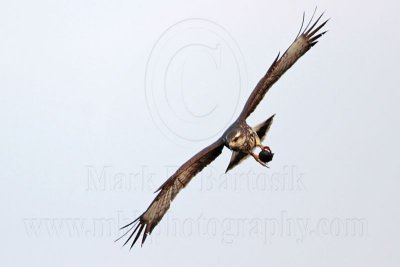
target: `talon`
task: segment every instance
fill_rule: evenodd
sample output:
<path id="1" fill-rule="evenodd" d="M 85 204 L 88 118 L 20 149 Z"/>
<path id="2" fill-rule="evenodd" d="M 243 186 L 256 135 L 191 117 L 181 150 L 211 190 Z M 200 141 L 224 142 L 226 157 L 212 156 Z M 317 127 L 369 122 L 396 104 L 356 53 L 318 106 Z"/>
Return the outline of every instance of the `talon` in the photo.
<path id="1" fill-rule="evenodd" d="M 267 164 L 266 163 L 261 161 L 262 160 L 258 160 L 259 163 L 265 167 L 267 167 Z"/>
<path id="2" fill-rule="evenodd" d="M 266 164 L 266 162 L 264 162 L 260 159 L 259 155 L 252 153 L 251 154 L 255 160 L 261 164 L 262 166 L 267 167 L 268 167 Z"/>
<path id="3" fill-rule="evenodd" d="M 266 163 L 261 161 L 262 160 L 258 160 L 259 163 L 263 166 L 269 168 Z"/>
<path id="4" fill-rule="evenodd" d="M 272 152 L 269 146 L 263 146 L 262 149 L 264 150 L 268 150 L 266 151 Z"/>

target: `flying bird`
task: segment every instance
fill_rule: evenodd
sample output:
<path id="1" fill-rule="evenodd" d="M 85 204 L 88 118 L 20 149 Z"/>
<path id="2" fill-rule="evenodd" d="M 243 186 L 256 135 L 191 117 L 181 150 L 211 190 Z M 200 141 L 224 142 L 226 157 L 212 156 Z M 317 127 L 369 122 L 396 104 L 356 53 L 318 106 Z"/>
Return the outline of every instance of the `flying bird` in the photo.
<path id="1" fill-rule="evenodd" d="M 122 227 L 121 229 L 128 229 L 118 240 L 130 233 L 124 244 L 125 245 L 134 237 L 130 247 L 131 249 L 143 232 L 141 243 L 142 246 L 148 236 L 163 217 L 169 208 L 170 204 L 182 188 L 183 188 L 190 182 L 193 177 L 220 155 L 224 147 L 229 148 L 232 152 L 231 159 L 226 171 L 230 170 L 236 166 L 246 158 L 251 156 L 263 166 L 267 166 L 266 163 L 272 159 L 273 155 L 269 147 L 262 144 L 265 137 L 273 121 L 274 115 L 258 125 L 254 127 L 249 126 L 245 121 L 256 108 L 267 92 L 276 81 L 302 56 L 312 47 L 317 43 L 319 38 L 327 32 L 321 30 L 329 20 L 319 23 L 323 13 L 312 23 L 314 14 L 303 31 L 304 19 L 304 13 L 300 29 L 294 41 L 285 52 L 282 56 L 278 55 L 275 59 L 265 75 L 259 82 L 253 90 L 246 103 L 242 111 L 238 117 L 219 139 L 199 152 L 182 165 L 178 170 L 161 185 L 157 191 L 157 195 L 145 212 L 132 222 Z M 254 153 L 254 149 L 258 147 L 262 150 L 259 154 Z"/>

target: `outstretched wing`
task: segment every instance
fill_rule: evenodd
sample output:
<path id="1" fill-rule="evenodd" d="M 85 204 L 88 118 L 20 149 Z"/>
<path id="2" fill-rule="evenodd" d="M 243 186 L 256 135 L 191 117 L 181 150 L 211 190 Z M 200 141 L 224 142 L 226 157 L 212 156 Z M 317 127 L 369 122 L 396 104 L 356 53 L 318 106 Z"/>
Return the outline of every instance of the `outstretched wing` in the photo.
<path id="1" fill-rule="evenodd" d="M 184 188 L 196 174 L 209 164 L 220 155 L 224 146 L 223 140 L 220 139 L 202 150 L 186 162 L 157 190 L 158 194 L 145 212 L 139 217 L 137 219 L 121 228 L 122 229 L 130 227 L 128 231 L 115 241 L 120 239 L 127 234 L 132 231 L 132 232 L 124 244 L 127 244 L 132 237 L 137 233 L 131 245 L 131 249 L 143 231 L 144 229 L 144 232 L 141 243 L 143 244 L 146 238 L 160 221 L 169 208 L 172 201 L 183 187 Z"/>
<path id="2" fill-rule="evenodd" d="M 325 21 L 319 25 L 318 24 L 323 14 L 322 13 L 309 29 L 308 26 L 311 24 L 312 18 L 302 33 L 296 37 L 295 41 L 292 44 L 281 57 L 278 55 L 264 77 L 259 82 L 252 92 L 239 116 L 239 120 L 244 120 L 252 113 L 263 98 L 266 93 L 271 87 L 293 64 L 313 46 L 318 42 L 317 40 L 327 31 L 319 33 L 322 27 L 326 24 L 328 20 Z M 304 21 L 304 15 L 303 17 L 303 23 Z M 299 32 L 301 32 L 301 28 Z"/>
<path id="3" fill-rule="evenodd" d="M 273 120 L 275 116 L 275 114 L 274 114 L 265 121 L 261 123 L 254 127 L 253 128 L 259 137 L 261 142 L 265 139 L 266 135 L 266 134 L 269 130 L 272 124 Z"/>
<path id="4" fill-rule="evenodd" d="M 269 118 L 265 121 L 254 127 L 253 128 L 256 132 L 261 142 L 265 139 L 266 134 L 270 128 L 271 125 L 273 121 L 275 114 Z M 242 152 L 238 151 L 240 152 L 233 151 L 231 157 L 230 162 L 226 170 L 226 173 L 233 168 L 238 165 L 249 156 L 249 154 Z"/>

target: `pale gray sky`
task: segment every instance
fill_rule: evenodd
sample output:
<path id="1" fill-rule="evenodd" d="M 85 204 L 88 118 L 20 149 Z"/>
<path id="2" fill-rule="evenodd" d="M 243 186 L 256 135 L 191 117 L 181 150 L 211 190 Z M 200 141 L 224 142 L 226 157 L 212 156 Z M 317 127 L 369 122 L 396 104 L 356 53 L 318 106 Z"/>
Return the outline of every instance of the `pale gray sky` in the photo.
<path id="1" fill-rule="evenodd" d="M 399 4 L 395 1 L 250 1 L 192 1 L 144 2 L 122 1 L 4 1 L 0 4 L 0 144 L 1 210 L 1 266 L 171 266 L 376 266 L 398 266 L 400 259 L 398 248 L 400 215 L 399 210 L 399 99 L 397 66 L 399 61 Z M 151 193 L 184 161 L 217 138 L 240 111 L 250 92 L 280 51 L 284 51 L 294 39 L 300 26 L 303 10 L 310 17 L 316 5 L 332 19 L 327 26 L 328 32 L 315 47 L 296 63 L 271 90 L 248 121 L 253 126 L 276 112 L 267 142 L 276 154 L 268 170 L 251 159 L 224 175 L 231 153 L 227 150 L 178 195 L 169 211 L 142 248 L 138 246 L 131 251 L 112 241 L 120 235 L 118 228 L 144 211 L 155 195 Z"/>

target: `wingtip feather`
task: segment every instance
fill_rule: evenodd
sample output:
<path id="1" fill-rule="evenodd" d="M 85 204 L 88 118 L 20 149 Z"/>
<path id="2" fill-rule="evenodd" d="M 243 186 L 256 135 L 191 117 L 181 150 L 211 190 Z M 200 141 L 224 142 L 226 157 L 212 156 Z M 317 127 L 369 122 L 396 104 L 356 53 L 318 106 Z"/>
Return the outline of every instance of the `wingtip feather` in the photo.
<path id="1" fill-rule="evenodd" d="M 143 224 L 139 225 L 141 224 L 138 224 L 138 226 L 127 241 L 128 242 L 129 240 L 136 231 L 136 229 L 140 226 L 140 228 L 137 234 L 136 235 L 136 236 L 130 247 L 130 251 L 131 250 L 138 239 L 145 225 Z"/>

